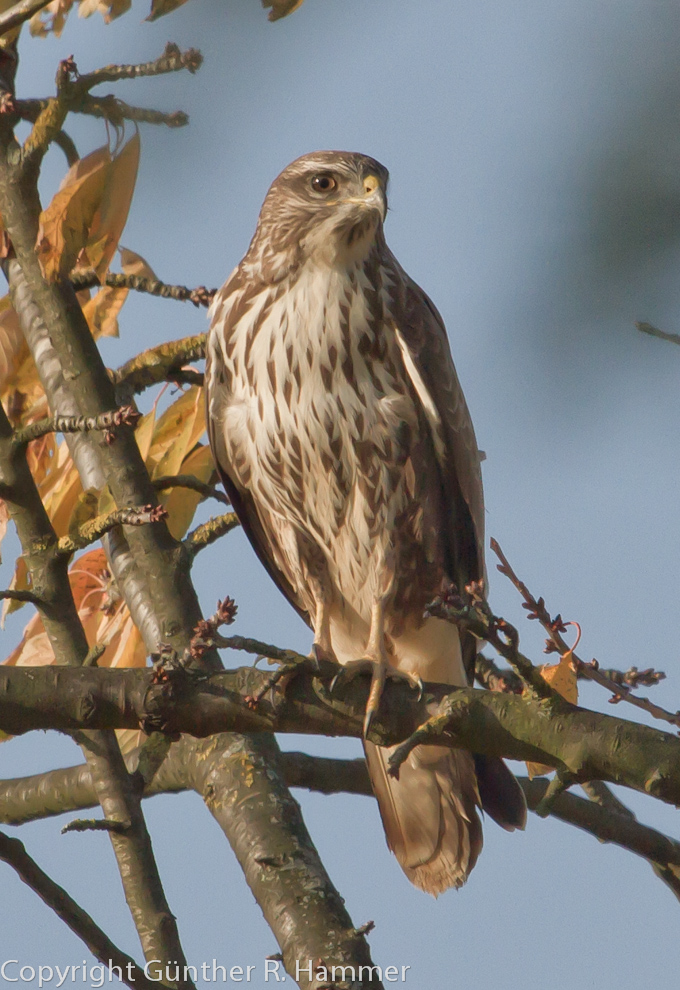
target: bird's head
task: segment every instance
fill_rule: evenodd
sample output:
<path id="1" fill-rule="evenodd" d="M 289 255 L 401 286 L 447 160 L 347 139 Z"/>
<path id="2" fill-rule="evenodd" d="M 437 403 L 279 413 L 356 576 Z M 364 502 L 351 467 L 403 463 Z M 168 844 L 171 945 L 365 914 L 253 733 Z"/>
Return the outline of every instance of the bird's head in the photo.
<path id="1" fill-rule="evenodd" d="M 358 153 L 330 151 L 320 151 L 303 156 L 289 165 L 272 184 L 262 207 L 257 229 L 249 254 L 253 261 L 257 258 L 272 274 L 278 271 L 282 273 L 308 261 L 322 265 L 338 266 L 361 260 L 367 255 L 378 240 L 382 240 L 382 226 L 387 210 L 388 170 L 374 159 Z"/>

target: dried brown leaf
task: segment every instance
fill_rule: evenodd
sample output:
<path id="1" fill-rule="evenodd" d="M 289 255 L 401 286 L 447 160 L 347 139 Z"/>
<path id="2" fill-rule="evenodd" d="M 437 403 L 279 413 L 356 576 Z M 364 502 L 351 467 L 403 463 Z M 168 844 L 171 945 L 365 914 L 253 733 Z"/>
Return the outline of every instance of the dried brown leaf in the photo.
<path id="1" fill-rule="evenodd" d="M 124 274 L 129 275 L 137 275 L 152 280 L 156 280 L 157 276 L 153 270 L 142 256 L 126 248 L 122 247 L 120 249 L 121 266 Z"/>
<path id="2" fill-rule="evenodd" d="M 151 9 L 150 13 L 145 21 L 151 22 L 173 11 L 188 1 L 186 0 L 152 0 Z"/>
<path id="3" fill-rule="evenodd" d="M 34 14 L 29 23 L 31 35 L 45 38 L 49 33 L 53 33 L 57 38 L 61 35 L 67 16 L 75 0 L 53 0 L 44 9 Z"/>

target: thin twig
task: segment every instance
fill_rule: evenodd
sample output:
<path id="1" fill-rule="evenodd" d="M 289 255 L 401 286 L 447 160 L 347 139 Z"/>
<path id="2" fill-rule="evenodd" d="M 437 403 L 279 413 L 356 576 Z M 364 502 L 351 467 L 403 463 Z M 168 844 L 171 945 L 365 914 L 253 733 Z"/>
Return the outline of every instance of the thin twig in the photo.
<path id="1" fill-rule="evenodd" d="M 32 889 L 83 942 L 100 963 L 119 968 L 122 980 L 133 990 L 152 990 L 158 984 L 148 978 L 131 957 L 120 950 L 67 892 L 50 878 L 27 853 L 21 841 L 0 833 L 0 857 L 14 869 L 24 883 Z"/>
<path id="2" fill-rule="evenodd" d="M 572 654 L 573 662 L 578 675 L 594 681 L 611 692 L 610 703 L 617 703 L 623 700 L 646 712 L 655 718 L 680 727 L 680 712 L 671 713 L 647 699 L 634 695 L 625 680 L 627 675 L 621 674 L 621 679 L 616 681 L 607 676 L 606 672 L 600 670 L 598 662 L 594 659 L 589 662 L 582 661 L 571 649 L 562 637 L 562 633 L 566 631 L 566 626 L 559 613 L 554 619 L 550 616 L 543 598 L 535 599 L 525 584 L 518 577 L 509 563 L 496 540 L 491 539 L 491 548 L 502 562 L 496 568 L 507 577 L 520 593 L 523 599 L 523 606 L 528 612 L 529 620 L 538 620 L 548 634 L 545 653 L 558 652 L 561 656 L 568 652 Z M 651 670 L 643 672 L 643 676 L 657 673 Z M 658 680 L 664 675 L 658 674 Z"/>
<path id="3" fill-rule="evenodd" d="M 176 475 L 174 476 L 162 476 L 153 480 L 154 487 L 157 491 L 161 491 L 176 487 L 185 488 L 196 492 L 202 495 L 204 499 L 213 498 L 228 506 L 231 504 L 229 498 L 221 491 L 213 486 L 203 482 L 191 475 Z"/>
<path id="4" fill-rule="evenodd" d="M 543 678 L 539 670 L 518 648 L 519 637 L 516 629 L 505 620 L 494 615 L 483 597 L 481 588 L 471 583 L 466 590 L 468 596 L 467 600 L 458 595 L 453 589 L 443 596 L 439 596 L 426 606 L 427 614 L 444 619 L 467 630 L 480 640 L 488 642 L 511 666 L 517 675 L 531 693 L 540 698 L 551 699 L 555 697 L 555 693 Z"/>
<path id="5" fill-rule="evenodd" d="M 110 819 L 76 819 L 62 827 L 61 834 L 66 834 L 72 832 L 97 831 L 103 831 L 118 834 L 122 834 L 129 830 L 130 826 L 130 822 L 122 822 Z"/>
<path id="6" fill-rule="evenodd" d="M 183 543 L 192 558 L 205 548 L 240 525 L 240 520 L 234 512 L 229 512 L 209 520 L 205 523 L 200 525 L 188 534 Z"/>
<path id="7" fill-rule="evenodd" d="M 483 687 L 494 692 L 521 694 L 524 686 L 522 681 L 513 670 L 506 668 L 501 668 L 490 658 L 478 652 L 475 662 L 475 680 Z"/>
<path id="8" fill-rule="evenodd" d="M 58 542 L 58 553 L 65 556 L 69 556 L 97 541 L 106 533 L 119 526 L 139 526 L 158 522 L 167 517 L 167 512 L 163 506 L 153 506 L 149 505 L 137 508 L 133 507 L 115 510 L 98 516 L 83 525 L 73 534 L 61 537 Z"/>
<path id="9" fill-rule="evenodd" d="M 165 125 L 173 128 L 186 126 L 190 119 L 184 111 L 164 112 L 153 109 L 132 106 L 113 95 L 101 96 L 86 95 L 79 104 L 70 108 L 70 112 L 107 120 L 119 127 L 125 120 L 156 125 Z M 13 101 L 13 106 L 20 118 L 34 123 L 42 111 L 47 108 L 50 102 L 48 99 L 37 99 L 21 99 Z M 58 135 L 53 139 L 58 142 Z"/>
<path id="10" fill-rule="evenodd" d="M 50 144 L 61 130 L 67 115 L 72 110 L 77 110 L 86 100 L 91 89 L 103 83 L 163 74 L 186 69 L 193 74 L 201 66 L 202 58 L 201 53 L 192 48 L 183 53 L 174 43 L 168 43 L 162 56 L 150 62 L 132 65 L 109 65 L 86 74 L 80 74 L 72 57 L 61 61 L 56 75 L 57 93 L 55 97 L 48 99 L 40 110 L 31 131 L 22 148 L 22 164 L 25 173 L 38 165 Z"/>
<path id="11" fill-rule="evenodd" d="M 34 593 L 27 590 L 8 589 L 0 591 L 0 599 L 7 599 L 25 603 L 30 603 L 39 606 L 44 606 L 44 600 Z"/>
<path id="12" fill-rule="evenodd" d="M 74 272 L 71 276 L 71 281 L 76 291 L 93 288 L 99 285 L 104 285 L 115 288 L 126 288 L 164 298 L 168 298 L 180 301 L 190 301 L 197 307 L 202 306 L 208 308 L 217 289 L 207 289 L 204 285 L 193 289 L 180 285 L 170 285 L 156 279 L 152 279 L 139 275 L 130 275 L 108 272 L 102 279 L 93 269 Z"/>
<path id="13" fill-rule="evenodd" d="M 190 374 L 183 366 L 205 358 L 206 334 L 199 334 L 162 344 L 138 354 L 116 370 L 108 372 L 115 386 L 117 396 L 128 400 L 133 396 L 158 383 L 169 380 L 180 380 L 180 376 Z M 203 376 L 192 369 L 191 374 L 196 380 L 193 384 L 202 384 Z"/>
<path id="14" fill-rule="evenodd" d="M 135 427 L 141 418 L 141 414 L 132 405 L 126 405 L 97 416 L 64 416 L 56 415 L 47 417 L 16 431 L 13 438 L 16 445 L 24 445 L 49 433 L 60 433 L 65 434 L 98 431 L 104 431 L 106 441 L 111 443 L 115 436 L 114 431 L 122 426 Z"/>
<path id="15" fill-rule="evenodd" d="M 646 322 L 637 322 L 635 325 L 638 330 L 644 333 L 680 345 L 680 335 L 663 331 Z"/>

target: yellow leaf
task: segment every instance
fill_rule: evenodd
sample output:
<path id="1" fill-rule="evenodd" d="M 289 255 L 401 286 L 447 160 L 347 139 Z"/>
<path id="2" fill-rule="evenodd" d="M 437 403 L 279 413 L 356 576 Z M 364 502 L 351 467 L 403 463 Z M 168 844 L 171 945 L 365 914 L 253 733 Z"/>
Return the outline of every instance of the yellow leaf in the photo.
<path id="1" fill-rule="evenodd" d="M 163 414 L 157 423 L 147 461 L 147 465 L 152 477 L 177 474 L 184 458 L 194 447 L 205 431 L 204 406 L 202 391 L 193 385 L 175 401 Z"/>
<path id="2" fill-rule="evenodd" d="M 183 538 L 192 520 L 202 496 L 190 489 L 176 487 L 162 493 L 162 503 L 168 512 L 167 525 L 172 535 L 178 540 Z M 193 476 L 199 480 L 208 483 L 215 469 L 212 456 L 209 446 L 201 445 L 186 457 L 177 473 Z"/>
<path id="3" fill-rule="evenodd" d="M 89 489 L 80 493 L 72 510 L 68 525 L 68 531 L 69 535 L 74 536 L 82 526 L 89 522 L 96 517 L 98 513 L 99 493 L 96 489 Z"/>
<path id="4" fill-rule="evenodd" d="M 99 209 L 95 213 L 87 241 L 86 250 L 90 265 L 95 269 L 100 278 L 105 274 L 117 249 L 128 215 L 134 190 L 138 169 L 140 153 L 140 135 L 136 133 L 131 139 L 111 161 L 106 180 L 106 185 Z"/>
<path id="5" fill-rule="evenodd" d="M 36 249 L 45 277 L 51 281 L 71 271 L 81 250 L 86 246 L 95 215 L 101 204 L 111 163 L 111 157 L 108 147 L 102 147 L 75 163 L 65 177 L 58 191 L 45 211 L 41 212 Z"/>
<path id="6" fill-rule="evenodd" d="M 36 612 L 25 628 L 23 637 L 20 643 L 5 661 L 8 666 L 37 666 L 53 664 L 55 660 L 51 645 L 44 628 L 40 614 Z"/>
<path id="7" fill-rule="evenodd" d="M 28 349 L 22 332 L 18 315 L 12 307 L 7 295 L 0 299 L 0 392 L 4 392 L 10 385 L 14 384 L 13 380 L 21 365 L 28 355 Z"/>
<path id="8" fill-rule="evenodd" d="M 71 459 L 66 443 L 62 441 L 59 445 L 57 452 L 56 462 L 39 489 L 46 509 L 58 537 L 68 534 L 68 527 L 72 512 L 78 498 L 82 491 L 82 487 L 79 475 Z"/>
<path id="9" fill-rule="evenodd" d="M 4 538 L 10 517 L 6 502 L 4 500 L 0 500 L 0 545 Z M 0 557 L 0 564 L 1 562 L 1 555 Z"/>
<path id="10" fill-rule="evenodd" d="M 135 436 L 140 452 L 142 459 L 146 462 L 151 446 L 156 420 L 156 410 L 154 405 L 151 411 L 143 416 L 138 425 L 135 432 Z"/>
<path id="11" fill-rule="evenodd" d="M 138 275 L 155 281 L 157 277 L 153 270 L 142 256 L 126 248 L 121 247 L 120 252 L 121 264 L 124 274 L 129 275 Z"/>
<path id="12" fill-rule="evenodd" d="M 53 33 L 57 38 L 61 35 L 67 16 L 75 0 L 53 0 L 44 9 L 34 14 L 30 21 L 30 32 L 32 36 L 46 37 L 48 33 Z"/>
<path id="13" fill-rule="evenodd" d="M 264 9 L 271 8 L 268 18 L 271 21 L 275 21 L 289 15 L 299 8 L 302 4 L 303 0 L 262 0 Z"/>
<path id="14" fill-rule="evenodd" d="M 30 578 L 25 558 L 20 554 L 15 563 L 15 568 L 13 576 L 9 586 L 10 590 L 30 590 L 31 585 Z M 6 616 L 22 608 L 25 602 L 21 602 L 11 599 L 5 599 L 2 604 L 2 609 L 0 615 L 0 628 L 4 629 Z"/>
<path id="15" fill-rule="evenodd" d="M 546 682 L 559 694 L 572 704 L 577 704 L 578 698 L 577 672 L 573 659 L 573 653 L 570 649 L 562 655 L 558 664 L 540 666 L 539 671 Z M 556 768 L 544 764 L 527 762 L 527 768 L 530 779 L 538 775 L 542 775 L 550 772 Z"/>
<path id="16" fill-rule="evenodd" d="M 119 337 L 119 327 L 117 317 L 128 295 L 129 290 L 125 288 L 116 288 L 105 286 L 98 291 L 82 308 L 83 313 L 88 323 L 92 334 L 95 339 L 103 336 L 108 337 Z"/>

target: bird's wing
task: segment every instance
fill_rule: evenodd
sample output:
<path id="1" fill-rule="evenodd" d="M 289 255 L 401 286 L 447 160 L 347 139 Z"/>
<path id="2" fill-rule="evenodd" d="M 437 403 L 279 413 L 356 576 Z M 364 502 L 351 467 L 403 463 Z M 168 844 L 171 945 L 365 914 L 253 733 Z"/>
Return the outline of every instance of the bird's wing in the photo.
<path id="1" fill-rule="evenodd" d="M 484 579 L 484 505 L 479 451 L 471 419 L 452 359 L 445 327 L 440 315 L 429 298 L 408 276 L 404 276 L 405 286 L 403 305 L 396 328 L 405 366 L 433 436 L 435 453 L 447 504 L 447 516 L 443 534 L 453 568 L 451 576 L 461 588 L 471 581 Z"/>
<path id="2" fill-rule="evenodd" d="M 229 401 L 229 387 L 220 371 L 221 358 L 219 348 L 213 337 L 213 331 L 223 328 L 228 331 L 229 312 L 216 306 L 206 349 L 205 389 L 206 395 L 206 421 L 209 440 L 220 479 L 245 532 L 259 559 L 279 589 L 307 624 L 311 625 L 310 617 L 295 591 L 291 578 L 271 552 L 277 537 L 267 531 L 270 527 L 258 511 L 250 491 L 241 481 L 238 468 L 238 458 L 229 448 L 228 439 L 224 434 L 224 413 Z M 228 282 L 222 293 L 228 288 Z"/>

